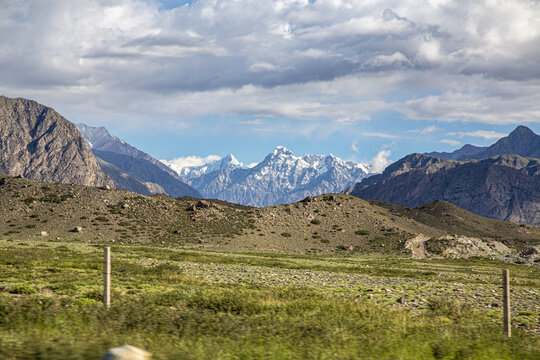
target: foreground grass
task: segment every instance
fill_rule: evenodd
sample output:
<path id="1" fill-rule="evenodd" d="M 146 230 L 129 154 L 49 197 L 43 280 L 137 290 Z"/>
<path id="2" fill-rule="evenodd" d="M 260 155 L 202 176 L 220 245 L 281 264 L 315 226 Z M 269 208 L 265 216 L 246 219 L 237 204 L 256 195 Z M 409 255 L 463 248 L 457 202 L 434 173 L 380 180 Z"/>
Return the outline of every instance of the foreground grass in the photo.
<path id="1" fill-rule="evenodd" d="M 439 297 L 426 298 L 425 306 L 417 311 L 363 297 L 340 288 L 312 285 L 317 283 L 275 283 L 268 285 L 253 278 L 252 269 L 261 269 L 259 274 L 295 271 L 291 277 L 306 271 L 312 276 L 321 273 L 337 276 L 375 267 L 382 269 L 376 274 L 397 282 L 411 278 L 414 267 L 425 268 L 426 263 L 379 259 L 360 259 L 282 256 L 258 254 L 233 254 L 192 252 L 134 247 L 113 248 L 113 304 L 107 313 L 100 303 L 102 250 L 96 247 L 72 243 L 35 243 L 28 246 L 0 242 L 0 359 L 98 359 L 108 348 L 127 343 L 141 347 L 153 353 L 155 359 L 484 359 L 540 359 L 540 337 L 516 329 L 511 339 L 503 338 L 500 326 L 492 316 L 462 301 Z M 440 261 L 433 265 L 454 281 L 462 275 L 467 263 Z M 471 263 L 474 274 L 489 273 L 484 277 L 466 278 L 475 286 L 484 282 L 491 286 L 489 271 L 495 264 L 479 261 Z M 250 282 L 228 277 L 217 280 L 224 273 L 198 272 L 194 270 L 209 271 L 205 264 L 228 267 L 219 269 L 249 274 Z M 521 274 L 524 282 L 536 275 L 527 268 L 515 268 L 512 273 Z M 429 285 L 432 270 L 416 276 L 424 283 Z"/>

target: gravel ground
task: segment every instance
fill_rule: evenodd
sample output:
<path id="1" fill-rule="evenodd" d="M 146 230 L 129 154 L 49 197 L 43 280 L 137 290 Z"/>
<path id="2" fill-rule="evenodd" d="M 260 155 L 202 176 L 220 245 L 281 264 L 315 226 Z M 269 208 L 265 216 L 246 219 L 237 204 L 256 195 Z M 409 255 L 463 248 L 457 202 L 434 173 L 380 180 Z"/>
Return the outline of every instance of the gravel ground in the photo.
<path id="1" fill-rule="evenodd" d="M 409 308 L 414 311 L 425 309 L 430 298 L 435 297 L 456 300 L 466 303 L 477 309 L 484 311 L 496 321 L 502 321 L 502 291 L 499 278 L 484 268 L 476 269 L 473 274 L 463 273 L 462 267 L 445 265 L 430 269 L 437 271 L 436 279 L 413 279 L 395 276 L 377 276 L 328 271 L 290 269 L 261 266 L 188 262 L 174 262 L 185 274 L 208 282 L 245 285 L 309 287 L 328 290 L 335 295 L 355 299 L 363 298 Z M 513 325 L 540 335 L 540 291 L 535 287 L 520 285 L 532 280 L 524 278 L 515 278 L 511 290 L 511 302 L 513 315 Z M 374 266 L 366 264 L 345 264 L 337 262 L 340 266 Z M 144 264 L 156 263 L 154 259 L 140 259 Z M 328 265 L 333 263 L 320 261 Z M 304 260 L 294 260 L 300 262 Z"/>

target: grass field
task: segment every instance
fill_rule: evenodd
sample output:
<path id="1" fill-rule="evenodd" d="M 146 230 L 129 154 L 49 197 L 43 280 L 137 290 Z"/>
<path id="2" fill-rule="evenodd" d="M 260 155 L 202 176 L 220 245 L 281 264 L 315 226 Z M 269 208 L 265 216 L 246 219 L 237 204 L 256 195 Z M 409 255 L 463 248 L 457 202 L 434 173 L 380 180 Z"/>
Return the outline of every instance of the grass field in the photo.
<path id="1" fill-rule="evenodd" d="M 287 255 L 248 252 L 238 253 L 122 245 L 112 246 L 112 303 L 110 311 L 105 311 L 101 303 L 103 245 L 94 243 L 48 241 L 0 240 L 0 359 L 97 359 L 110 347 L 129 343 L 149 351 L 158 359 L 540 359 L 540 268 L 505 264 L 482 259 L 468 260 L 414 260 L 403 257 Z M 502 336 L 501 271 L 509 267 L 512 276 L 513 337 L 509 339 Z"/>

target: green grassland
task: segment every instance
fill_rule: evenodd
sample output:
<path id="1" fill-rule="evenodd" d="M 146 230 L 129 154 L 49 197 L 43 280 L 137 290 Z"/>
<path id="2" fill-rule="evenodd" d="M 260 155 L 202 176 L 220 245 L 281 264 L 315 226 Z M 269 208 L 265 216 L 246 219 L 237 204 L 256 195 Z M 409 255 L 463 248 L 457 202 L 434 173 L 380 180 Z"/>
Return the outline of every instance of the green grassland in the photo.
<path id="1" fill-rule="evenodd" d="M 38 239 L 19 241 L 10 237 L 0 240 L 0 359 L 98 359 L 109 347 L 130 344 L 149 350 L 157 359 L 540 359 L 540 268 L 535 266 L 511 265 L 483 259 L 454 260 L 444 259 L 413 259 L 400 257 L 351 254 L 335 255 L 300 255 L 196 249 L 162 246 L 112 245 L 112 304 L 109 311 L 104 310 L 101 301 L 103 243 Z M 512 276 L 513 336 L 507 339 L 502 335 L 501 271 L 509 267 Z"/>

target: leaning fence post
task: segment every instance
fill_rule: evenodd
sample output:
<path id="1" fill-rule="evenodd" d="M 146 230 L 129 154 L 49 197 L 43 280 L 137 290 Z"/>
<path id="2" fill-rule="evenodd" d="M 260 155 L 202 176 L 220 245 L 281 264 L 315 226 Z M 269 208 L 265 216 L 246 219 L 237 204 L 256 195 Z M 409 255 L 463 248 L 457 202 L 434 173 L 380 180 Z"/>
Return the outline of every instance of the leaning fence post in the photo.
<path id="1" fill-rule="evenodd" d="M 109 309 L 110 303 L 110 292 L 111 282 L 110 280 L 111 270 L 110 247 L 104 247 L 104 258 L 103 279 L 104 283 L 103 284 L 103 302 L 106 309 Z"/>
<path id="2" fill-rule="evenodd" d="M 503 301 L 504 323 L 504 333 L 507 337 L 511 337 L 511 322 L 510 303 L 510 299 L 509 276 L 509 270 L 504 268 L 503 273 Z"/>

